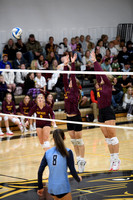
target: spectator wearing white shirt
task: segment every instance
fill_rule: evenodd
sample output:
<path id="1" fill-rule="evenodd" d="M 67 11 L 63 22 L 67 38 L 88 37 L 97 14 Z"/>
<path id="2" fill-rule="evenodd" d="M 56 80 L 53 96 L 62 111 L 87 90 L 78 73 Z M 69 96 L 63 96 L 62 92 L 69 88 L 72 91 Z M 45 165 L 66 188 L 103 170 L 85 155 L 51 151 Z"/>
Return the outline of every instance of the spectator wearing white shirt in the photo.
<path id="1" fill-rule="evenodd" d="M 41 91 L 45 92 L 46 90 L 46 84 L 47 86 L 45 77 L 43 77 L 41 73 L 36 73 L 36 76 L 34 80 L 35 80 L 35 87 L 40 89 Z"/>
<path id="2" fill-rule="evenodd" d="M 15 77 L 14 71 L 13 73 L 11 69 L 9 72 L 3 71 L 2 74 L 7 85 L 7 88 L 11 90 L 13 93 L 15 91 L 16 87 L 16 85 L 14 81 Z M 6 64 L 5 69 L 10 69 L 10 65 L 8 64 Z"/>
<path id="3" fill-rule="evenodd" d="M 16 79 L 15 80 L 18 87 L 19 85 L 22 89 L 23 90 L 24 89 L 24 85 L 25 79 L 28 73 L 29 72 L 23 71 L 25 72 L 20 72 L 19 69 L 17 73 L 16 71 Z M 20 67 L 21 70 L 25 70 L 26 68 L 25 64 L 21 64 Z"/>
<path id="4" fill-rule="evenodd" d="M 59 44 L 59 48 L 58 53 L 60 57 L 64 56 L 70 54 L 68 55 L 72 56 L 72 51 L 71 47 L 68 43 L 68 39 L 65 37 L 64 39 L 63 37 L 63 42 Z"/>
<path id="5" fill-rule="evenodd" d="M 99 41 L 98 39 L 97 45 L 100 49 L 100 54 L 102 55 L 102 59 L 105 55 L 106 53 L 106 50 L 104 46 L 103 47 L 103 42 L 101 38 Z"/>
<path id="6" fill-rule="evenodd" d="M 109 48 L 111 52 L 111 56 L 117 56 L 118 55 L 118 51 L 117 50 L 114 46 L 114 45 L 113 41 L 110 41 L 109 44 Z"/>

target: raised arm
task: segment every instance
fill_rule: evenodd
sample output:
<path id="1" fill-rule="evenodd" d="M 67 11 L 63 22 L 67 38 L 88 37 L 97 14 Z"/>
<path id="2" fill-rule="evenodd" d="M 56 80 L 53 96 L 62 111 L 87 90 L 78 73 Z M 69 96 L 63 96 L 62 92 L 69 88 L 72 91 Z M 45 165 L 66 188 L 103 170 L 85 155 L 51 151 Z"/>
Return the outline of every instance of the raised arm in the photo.
<path id="1" fill-rule="evenodd" d="M 97 71 L 103 71 L 103 70 L 98 62 L 97 62 L 94 51 L 92 51 L 91 54 L 91 60 L 93 61 L 94 65 L 94 70 Z M 101 81 L 101 77 L 105 83 L 110 84 L 110 82 L 106 75 L 96 75 L 96 79 L 99 84 Z"/>
<path id="2" fill-rule="evenodd" d="M 67 71 L 68 70 L 69 56 L 65 56 L 63 57 L 64 67 L 64 71 Z M 69 83 L 68 85 L 68 81 L 67 74 L 63 74 L 63 80 L 65 92 L 67 90 Z"/>
<path id="3" fill-rule="evenodd" d="M 71 74 L 72 84 L 72 85 L 74 89 L 78 89 L 76 81 L 76 77 L 75 74 Z M 74 54 L 73 58 L 71 57 L 72 66 L 71 67 L 71 71 L 75 71 L 75 61 L 77 57 L 77 54 Z"/>

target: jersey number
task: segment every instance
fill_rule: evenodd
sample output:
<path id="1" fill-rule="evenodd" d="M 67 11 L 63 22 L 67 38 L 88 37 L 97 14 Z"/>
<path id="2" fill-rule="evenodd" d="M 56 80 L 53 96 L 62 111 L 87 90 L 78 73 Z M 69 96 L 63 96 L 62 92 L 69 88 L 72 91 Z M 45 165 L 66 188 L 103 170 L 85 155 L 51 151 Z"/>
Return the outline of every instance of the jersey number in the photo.
<path id="1" fill-rule="evenodd" d="M 57 161 L 57 155 L 53 155 L 53 165 L 56 165 Z"/>

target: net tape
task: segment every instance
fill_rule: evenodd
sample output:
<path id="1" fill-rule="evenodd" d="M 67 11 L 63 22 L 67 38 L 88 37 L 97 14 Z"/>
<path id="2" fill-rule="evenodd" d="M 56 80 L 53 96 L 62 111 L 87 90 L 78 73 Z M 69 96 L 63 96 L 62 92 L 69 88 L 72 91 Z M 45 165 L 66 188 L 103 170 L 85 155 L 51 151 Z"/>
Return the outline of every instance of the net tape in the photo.
<path id="1" fill-rule="evenodd" d="M 133 127 L 123 126 L 113 125 L 109 125 L 98 123 L 83 122 L 73 121 L 63 120 L 55 119 L 43 118 L 33 117 L 18 115 L 6 114 L 0 113 L 1 116 L 8 116 L 15 117 L 24 118 L 38 120 L 42 120 L 54 122 L 66 123 L 75 124 L 80 124 L 88 126 L 94 126 L 112 128 L 124 129 L 133 130 Z"/>

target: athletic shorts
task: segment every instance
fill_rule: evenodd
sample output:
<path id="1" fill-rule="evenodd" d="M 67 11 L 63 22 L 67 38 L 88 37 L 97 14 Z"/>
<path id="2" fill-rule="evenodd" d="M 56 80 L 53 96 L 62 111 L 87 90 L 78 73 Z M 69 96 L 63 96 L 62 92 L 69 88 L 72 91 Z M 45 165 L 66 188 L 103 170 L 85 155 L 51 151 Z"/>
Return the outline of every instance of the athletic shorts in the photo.
<path id="1" fill-rule="evenodd" d="M 74 124 L 68 123 L 67 122 L 67 127 L 68 131 L 72 131 L 73 130 L 77 132 L 82 130 L 82 124 L 76 124 L 72 123 Z M 77 116 L 69 117 L 67 115 L 67 120 L 69 121 L 73 121 L 82 122 L 82 119 L 80 115 L 75 115 Z"/>
<path id="2" fill-rule="evenodd" d="M 108 107 L 104 107 L 106 108 L 99 109 L 99 122 L 104 122 L 110 120 L 115 120 L 116 118 L 115 119 L 115 114 L 111 107 L 110 106 Z"/>
<path id="3" fill-rule="evenodd" d="M 51 122 L 48 121 L 38 120 L 36 122 L 36 128 L 42 128 L 46 126 L 50 126 L 51 128 Z"/>
<path id="4" fill-rule="evenodd" d="M 56 196 L 58 198 L 62 198 L 69 193 L 62 193 L 64 194 L 57 195 L 51 194 L 52 196 Z"/>

